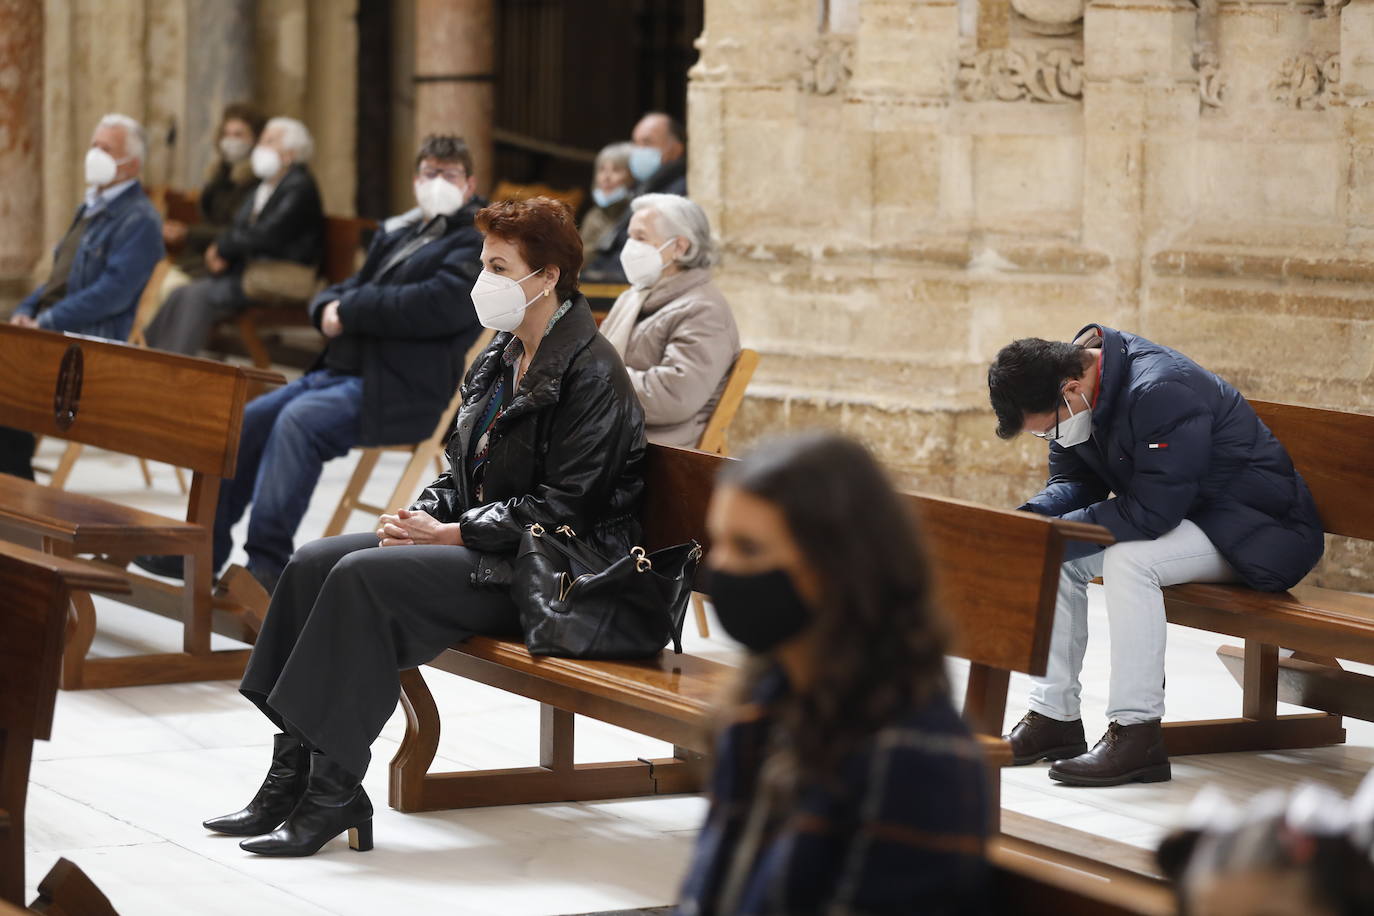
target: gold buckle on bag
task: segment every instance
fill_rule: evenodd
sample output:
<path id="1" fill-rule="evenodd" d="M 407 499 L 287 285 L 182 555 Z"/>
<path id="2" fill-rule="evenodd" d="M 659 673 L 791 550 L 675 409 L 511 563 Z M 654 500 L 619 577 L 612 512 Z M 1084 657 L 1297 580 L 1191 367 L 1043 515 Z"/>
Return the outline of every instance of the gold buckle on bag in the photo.
<path id="1" fill-rule="evenodd" d="M 636 558 L 636 568 L 638 572 L 642 573 L 650 571 L 653 567 L 652 563 L 647 557 L 645 550 L 641 546 L 636 546 L 630 549 L 630 554 Z"/>

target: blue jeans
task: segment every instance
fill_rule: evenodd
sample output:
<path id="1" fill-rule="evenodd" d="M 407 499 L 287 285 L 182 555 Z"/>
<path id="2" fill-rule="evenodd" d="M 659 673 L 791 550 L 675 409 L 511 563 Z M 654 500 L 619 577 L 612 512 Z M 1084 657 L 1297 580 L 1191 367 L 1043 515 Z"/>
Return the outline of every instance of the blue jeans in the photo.
<path id="1" fill-rule="evenodd" d="M 215 523 L 213 557 L 216 571 L 224 565 L 233 547 L 231 530 L 252 502 L 246 542 L 249 569 L 260 581 L 275 582 L 292 556 L 294 535 L 305 513 L 325 462 L 347 454 L 359 441 L 363 383 L 361 377 L 338 374 L 328 369 L 314 371 L 283 387 L 251 401 L 245 409 L 235 477 L 222 484 Z"/>

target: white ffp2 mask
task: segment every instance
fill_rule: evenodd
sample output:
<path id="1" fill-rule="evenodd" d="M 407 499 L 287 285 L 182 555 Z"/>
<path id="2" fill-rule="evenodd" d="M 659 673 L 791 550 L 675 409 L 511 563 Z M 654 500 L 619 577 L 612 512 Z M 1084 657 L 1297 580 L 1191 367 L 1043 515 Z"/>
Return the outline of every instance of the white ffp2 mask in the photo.
<path id="1" fill-rule="evenodd" d="M 261 180 L 265 181 L 271 179 L 281 171 L 282 165 L 281 155 L 274 149 L 258 145 L 251 152 L 251 165 L 254 175 Z"/>
<path id="2" fill-rule="evenodd" d="M 111 184 L 114 180 L 119 166 L 122 162 L 116 160 L 108 153 L 98 148 L 93 147 L 88 150 L 85 158 L 84 169 L 86 184 L 101 187 Z M 123 162 L 130 161 L 126 158 Z"/>
<path id="3" fill-rule="evenodd" d="M 428 180 L 417 181 L 415 185 L 415 197 L 426 218 L 431 219 L 440 215 L 448 216 L 458 211 L 465 204 L 466 195 L 463 190 L 441 177 L 436 177 Z"/>
<path id="4" fill-rule="evenodd" d="M 540 292 L 526 302 L 523 289 L 518 284 L 524 280 L 541 272 L 542 268 L 532 272 L 519 280 L 498 276 L 483 269 L 472 289 L 471 297 L 479 322 L 485 327 L 498 331 L 513 332 L 522 322 L 526 309 L 544 293 Z"/>
<path id="5" fill-rule="evenodd" d="M 660 253 L 677 238 L 672 237 L 656 248 L 647 242 L 634 239 L 627 240 L 621 251 L 620 258 L 621 265 L 630 284 L 635 287 L 642 288 L 652 287 L 661 276 L 664 266 Z"/>
<path id="6" fill-rule="evenodd" d="M 1084 410 L 1074 414 L 1067 396 L 1064 401 L 1071 414 L 1069 418 L 1057 424 L 1057 436 L 1053 429 L 1038 435 L 1065 448 L 1070 448 L 1084 443 L 1091 437 L 1092 431 L 1091 406 L 1085 395 L 1079 392 L 1079 396 L 1084 404 Z"/>

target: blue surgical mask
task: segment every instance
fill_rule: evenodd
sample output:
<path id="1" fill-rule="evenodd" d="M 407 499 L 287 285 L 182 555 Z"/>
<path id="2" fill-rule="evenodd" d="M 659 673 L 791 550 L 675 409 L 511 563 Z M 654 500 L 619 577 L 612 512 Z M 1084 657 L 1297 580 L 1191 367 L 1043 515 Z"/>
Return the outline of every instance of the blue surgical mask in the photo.
<path id="1" fill-rule="evenodd" d="M 658 147 L 635 146 L 629 157 L 629 169 L 637 181 L 644 182 L 654 175 L 662 165 L 662 152 Z"/>
<path id="2" fill-rule="evenodd" d="M 605 208 L 613 205 L 626 198 L 629 192 L 628 186 L 621 186 L 609 191 L 605 191 L 599 187 L 592 188 L 592 196 L 597 206 L 601 208 Z"/>

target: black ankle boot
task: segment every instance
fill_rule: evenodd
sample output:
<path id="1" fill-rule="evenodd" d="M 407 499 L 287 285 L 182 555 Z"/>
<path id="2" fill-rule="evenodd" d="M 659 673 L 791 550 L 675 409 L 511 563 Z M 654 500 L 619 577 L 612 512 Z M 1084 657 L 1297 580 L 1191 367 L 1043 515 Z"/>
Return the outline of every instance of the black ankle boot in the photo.
<path id="1" fill-rule="evenodd" d="M 291 812 L 305 792 L 309 773 L 309 753 L 299 741 L 285 733 L 274 736 L 272 763 L 266 778 L 254 798 L 241 811 L 202 822 L 206 828 L 224 834 L 238 836 L 258 836 L 279 826 Z"/>
<path id="2" fill-rule="evenodd" d="M 310 856 L 342 832 L 348 831 L 350 847 L 360 852 L 372 849 L 372 805 L 361 785 L 361 777 L 348 773 L 320 752 L 311 753 L 309 782 L 305 794 L 280 827 L 269 834 L 242 841 L 239 846 L 247 851 L 264 856 Z"/>

